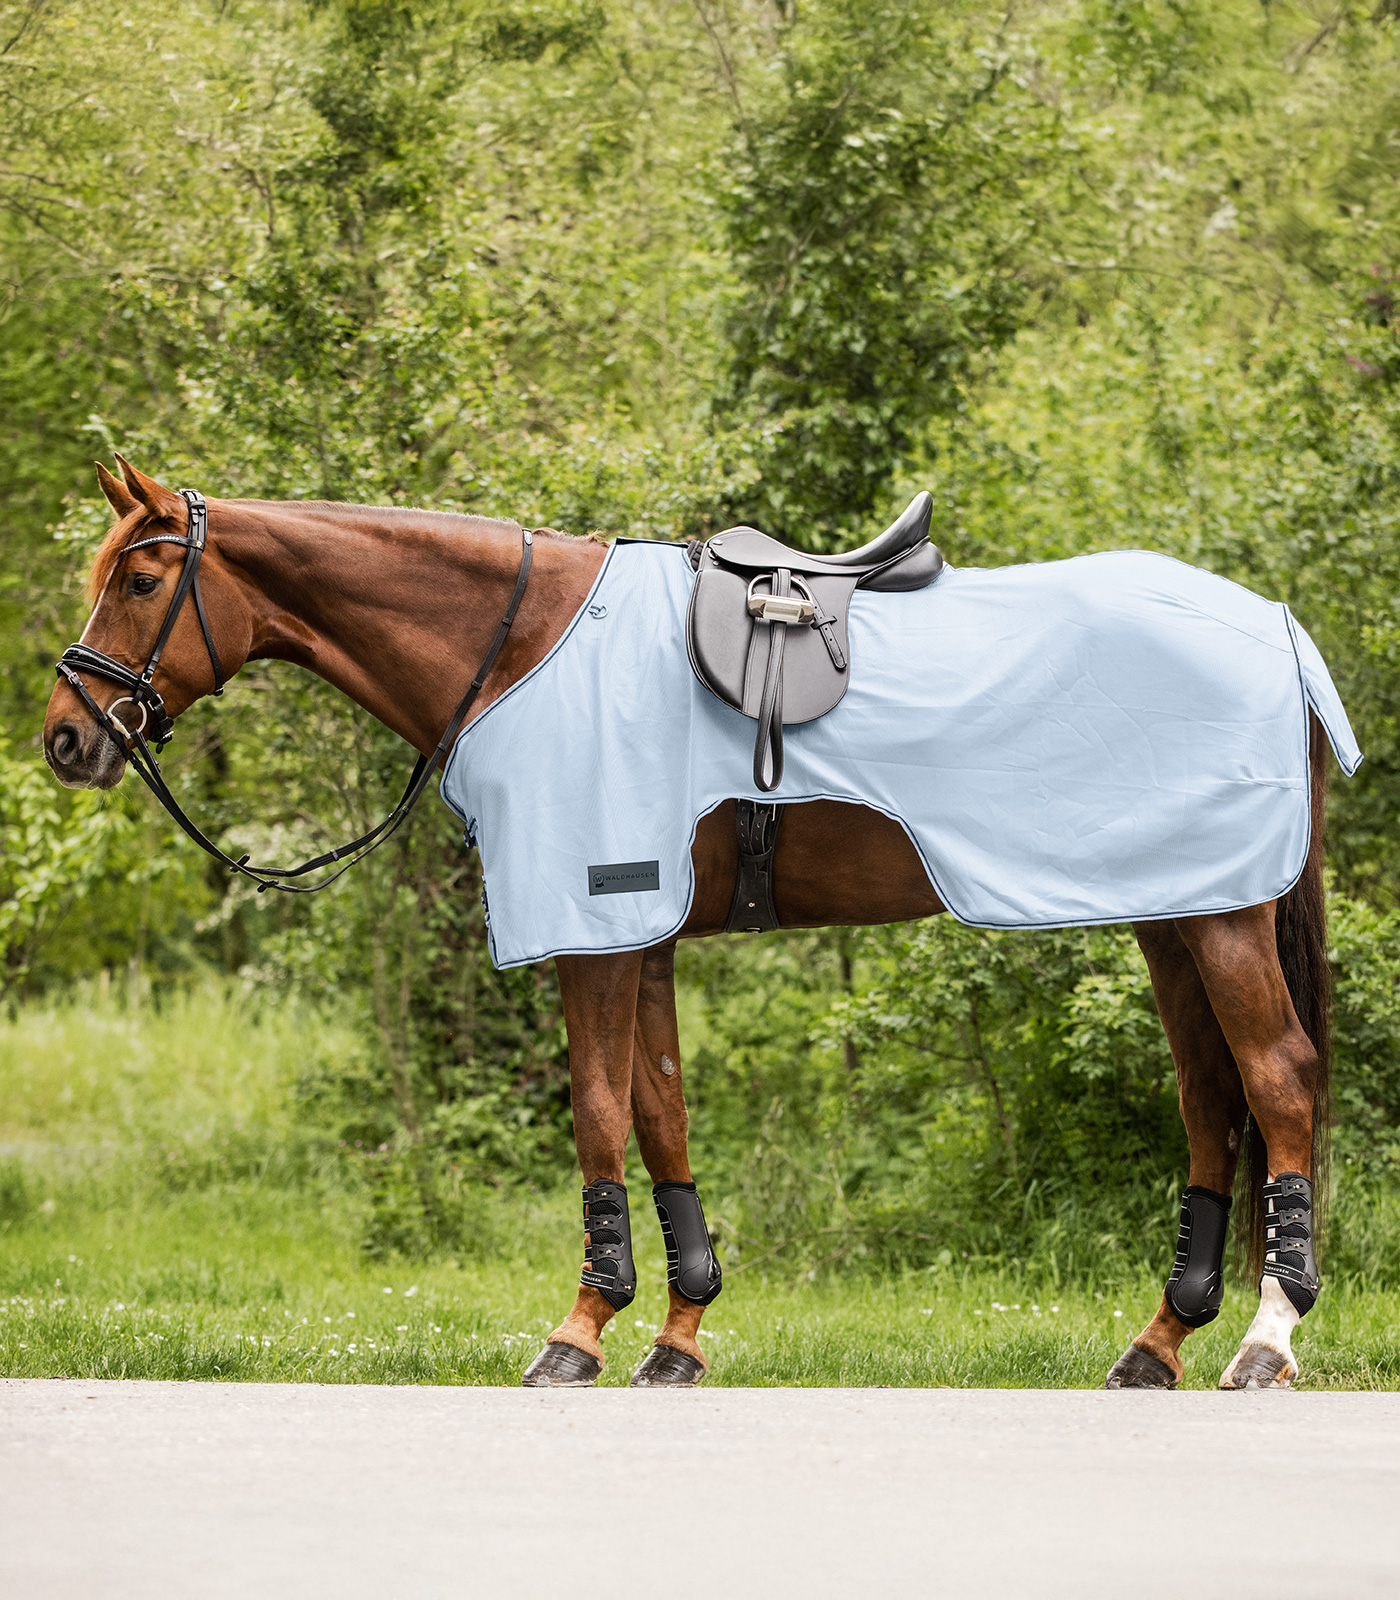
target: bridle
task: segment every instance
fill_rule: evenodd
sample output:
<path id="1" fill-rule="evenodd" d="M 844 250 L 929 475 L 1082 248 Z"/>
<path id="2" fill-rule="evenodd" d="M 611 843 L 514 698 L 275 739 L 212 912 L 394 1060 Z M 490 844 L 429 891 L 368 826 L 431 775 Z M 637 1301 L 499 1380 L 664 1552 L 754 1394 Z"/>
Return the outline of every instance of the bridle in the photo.
<path id="1" fill-rule="evenodd" d="M 179 491 L 188 508 L 187 534 L 157 534 L 125 546 L 117 558 L 159 543 L 185 547 L 184 563 L 152 651 L 141 673 L 81 641 L 66 648 L 56 665 L 57 675 L 65 679 L 171 817 L 196 844 L 233 870 L 257 882 L 259 893 L 270 888 L 293 893 L 313 893 L 325 888 L 395 833 L 421 798 L 436 767 L 447 754 L 505 642 L 526 589 L 533 556 L 533 531 L 522 529 L 522 556 L 513 594 L 485 656 L 431 756 L 419 756 L 405 790 L 391 813 L 372 830 L 291 870 L 250 866 L 248 854 L 234 859 L 212 842 L 185 813 L 169 788 L 156 757 L 173 736 L 174 722 L 152 680 L 184 604 L 191 594 L 213 671 L 215 696 L 222 695 L 225 680 L 200 593 L 199 566 L 207 544 L 207 505 L 201 493 L 187 489 Z M 126 692 L 105 709 L 96 703 L 81 676 L 83 672 L 115 683 Z M 338 862 L 345 863 L 318 883 L 305 885 L 286 881 Z M 112 714 L 118 706 L 132 703 L 141 713 L 140 725 L 130 729 Z"/>

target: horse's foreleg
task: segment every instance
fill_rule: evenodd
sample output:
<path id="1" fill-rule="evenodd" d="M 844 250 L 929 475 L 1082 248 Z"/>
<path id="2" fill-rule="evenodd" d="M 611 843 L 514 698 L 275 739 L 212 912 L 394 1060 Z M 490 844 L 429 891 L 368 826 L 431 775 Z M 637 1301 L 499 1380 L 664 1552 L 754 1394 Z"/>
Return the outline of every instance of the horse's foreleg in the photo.
<path id="1" fill-rule="evenodd" d="M 653 1349 L 632 1379 L 634 1386 L 691 1386 L 702 1378 L 708 1365 L 696 1338 L 704 1309 L 719 1293 L 721 1271 L 712 1251 L 687 1158 L 688 1116 L 683 1093 L 674 986 L 674 944 L 651 948 L 645 953 L 640 982 L 633 1053 L 632 1108 L 639 1149 L 653 1182 L 658 1212 L 663 1212 L 668 1259 L 668 1314 Z"/>
<path id="2" fill-rule="evenodd" d="M 1237 912 L 1180 921 L 1177 926 L 1191 950 L 1240 1072 L 1250 1111 L 1264 1139 L 1267 1155 L 1270 1238 L 1260 1285 L 1260 1307 L 1233 1361 L 1221 1378 L 1221 1388 L 1287 1387 L 1298 1374 L 1290 1343 L 1292 1330 L 1313 1302 L 1317 1288 L 1311 1248 L 1314 1099 L 1320 1068 L 1319 1054 L 1298 1019 L 1279 960 L 1274 902 Z"/>
<path id="3" fill-rule="evenodd" d="M 1240 1073 L 1212 1006 L 1195 960 L 1172 922 L 1137 923 L 1134 930 L 1147 961 L 1158 1010 L 1172 1053 L 1178 1080 L 1180 1109 L 1190 1145 L 1190 1166 L 1176 1264 L 1157 1313 L 1110 1371 L 1107 1388 L 1174 1388 L 1185 1372 L 1179 1350 L 1190 1332 L 1215 1318 L 1222 1298 L 1225 1227 L 1246 1113 L 1246 1100 Z"/>
<path id="4" fill-rule="evenodd" d="M 632 1055 L 642 951 L 614 955 L 558 957 L 556 961 L 568 1033 L 571 1092 L 576 1148 L 584 1182 L 586 1260 L 575 1306 L 524 1375 L 526 1386 L 585 1386 L 595 1381 L 605 1362 L 598 1339 L 607 1323 L 635 1292 L 625 1185 L 625 1151 L 631 1128 Z"/>

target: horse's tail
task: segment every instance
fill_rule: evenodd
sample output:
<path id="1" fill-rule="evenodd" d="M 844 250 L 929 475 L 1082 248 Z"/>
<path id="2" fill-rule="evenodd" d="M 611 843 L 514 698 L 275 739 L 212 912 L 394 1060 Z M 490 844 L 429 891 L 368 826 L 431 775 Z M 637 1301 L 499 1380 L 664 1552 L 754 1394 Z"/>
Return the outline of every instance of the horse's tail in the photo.
<path id="1" fill-rule="evenodd" d="M 1314 1240 L 1320 1239 L 1325 1216 L 1329 1180 L 1331 1041 L 1330 1016 L 1332 992 L 1327 946 L 1323 856 L 1327 773 L 1325 736 L 1317 717 L 1310 712 L 1311 842 L 1304 870 L 1292 889 L 1276 903 L 1276 938 L 1280 962 L 1297 1018 L 1319 1057 L 1312 1123 L 1312 1174 L 1314 1205 Z M 1240 1213 L 1241 1241 L 1245 1248 L 1246 1270 L 1251 1283 L 1260 1277 L 1264 1262 L 1264 1219 L 1262 1190 L 1268 1174 L 1264 1138 L 1252 1116 L 1246 1123 L 1243 1154 L 1243 1202 Z"/>

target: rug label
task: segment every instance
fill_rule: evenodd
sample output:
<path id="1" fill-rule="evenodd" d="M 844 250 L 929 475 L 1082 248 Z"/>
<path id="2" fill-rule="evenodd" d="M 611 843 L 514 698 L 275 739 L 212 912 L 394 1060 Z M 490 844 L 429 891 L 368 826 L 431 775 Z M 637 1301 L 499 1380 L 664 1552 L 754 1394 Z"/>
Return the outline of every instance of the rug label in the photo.
<path id="1" fill-rule="evenodd" d="M 647 861 L 593 865 L 588 868 L 589 895 L 660 891 L 659 860 Z"/>

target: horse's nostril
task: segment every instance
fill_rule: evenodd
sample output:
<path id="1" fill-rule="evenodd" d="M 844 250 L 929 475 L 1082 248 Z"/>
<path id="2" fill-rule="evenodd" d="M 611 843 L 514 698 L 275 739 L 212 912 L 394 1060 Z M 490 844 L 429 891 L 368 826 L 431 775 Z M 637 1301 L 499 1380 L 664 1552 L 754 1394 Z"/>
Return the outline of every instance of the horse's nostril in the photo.
<path id="1" fill-rule="evenodd" d="M 81 740 L 76 726 L 69 722 L 62 722 L 55 730 L 51 743 L 51 749 L 54 759 L 64 765 L 71 764 L 79 755 L 81 748 Z"/>

